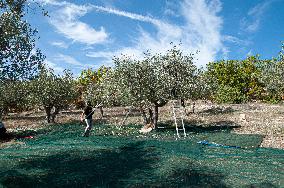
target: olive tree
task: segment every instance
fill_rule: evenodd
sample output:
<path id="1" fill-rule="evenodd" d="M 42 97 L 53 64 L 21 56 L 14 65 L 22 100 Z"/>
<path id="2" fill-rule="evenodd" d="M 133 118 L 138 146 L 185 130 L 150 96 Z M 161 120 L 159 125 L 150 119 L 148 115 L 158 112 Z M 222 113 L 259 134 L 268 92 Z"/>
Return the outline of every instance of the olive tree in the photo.
<path id="1" fill-rule="evenodd" d="M 114 59 L 115 65 L 114 71 L 115 80 L 114 78 L 115 84 L 119 86 L 119 90 L 118 94 L 122 104 L 127 105 L 139 107 L 144 117 L 145 123 L 154 123 L 154 115 L 158 116 L 153 113 L 153 105 L 157 107 L 166 104 L 168 101 L 168 92 L 163 92 L 165 91 L 161 81 L 164 79 L 162 74 L 160 78 L 160 72 L 157 65 L 152 64 L 153 59 L 147 58 L 143 60 L 137 60 L 126 57 L 123 57 Z M 149 112 L 149 117 L 146 116 L 146 110 L 148 114 Z M 157 61 L 156 57 L 152 57 Z"/>
<path id="2" fill-rule="evenodd" d="M 11 111 L 18 112 L 28 109 L 29 105 L 28 100 L 26 96 L 29 94 L 28 83 L 27 81 L 9 81 L 5 80 L 7 81 L 0 81 L 0 119 L 2 119 L 2 116 L 7 113 Z"/>
<path id="3" fill-rule="evenodd" d="M 77 97 L 78 93 L 75 87 L 75 81 L 72 75 L 69 71 L 65 70 L 63 75 L 56 75 L 53 70 L 45 67 L 42 67 L 37 78 L 31 81 L 30 85 L 32 93 L 30 97 L 35 105 L 40 106 L 44 108 L 47 116 L 47 123 L 54 122 L 56 115 L 64 108 L 71 104 Z"/>
<path id="4" fill-rule="evenodd" d="M 197 79 L 195 79 L 197 70 L 192 61 L 193 59 L 192 54 L 187 56 L 182 54 L 182 52 L 175 46 L 165 54 L 157 54 L 145 53 L 144 59 L 140 60 L 134 59 L 126 56 L 116 57 L 114 60 L 115 65 L 113 74 L 115 83 L 119 89 L 120 97 L 126 104 L 139 107 L 141 110 L 145 120 L 145 123 L 152 123 L 156 127 L 158 120 L 158 114 L 159 108 L 167 104 L 169 100 L 176 99 L 187 99 L 191 97 L 193 92 L 196 87 L 196 83 Z"/>
<path id="5" fill-rule="evenodd" d="M 0 118 L 4 114 L 10 111 L 19 111 L 27 108 L 28 102 L 26 97 L 29 93 L 28 86 L 28 80 L 37 75 L 39 67 L 45 58 L 39 49 L 36 48 L 35 44 L 37 37 L 37 31 L 31 27 L 31 25 L 24 19 L 28 11 L 28 0 L 0 0 Z"/>
<path id="6" fill-rule="evenodd" d="M 284 94 L 284 61 L 280 61 L 277 59 L 271 59 L 273 60 L 268 60 L 264 61 L 261 68 L 262 70 L 260 79 L 264 85 L 264 90 L 265 88 L 266 95 L 265 99 L 268 101 L 273 102 L 279 102 Z"/>

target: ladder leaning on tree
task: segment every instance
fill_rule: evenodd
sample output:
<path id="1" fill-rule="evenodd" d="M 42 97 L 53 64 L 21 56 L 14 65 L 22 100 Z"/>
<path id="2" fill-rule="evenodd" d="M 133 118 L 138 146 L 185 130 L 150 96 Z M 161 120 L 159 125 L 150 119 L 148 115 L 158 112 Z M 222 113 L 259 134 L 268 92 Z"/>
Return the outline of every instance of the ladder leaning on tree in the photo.
<path id="1" fill-rule="evenodd" d="M 179 131 L 183 131 L 184 137 L 186 137 L 186 135 L 184 123 L 184 113 L 185 113 L 183 108 L 181 104 L 177 102 L 174 101 L 173 104 L 172 109 L 174 121 L 175 121 L 176 131 L 178 138 L 180 138 L 180 136 Z M 181 124 L 181 126 L 177 124 L 179 123 L 178 120 L 180 120 Z M 180 117 L 177 117 L 178 116 Z"/>

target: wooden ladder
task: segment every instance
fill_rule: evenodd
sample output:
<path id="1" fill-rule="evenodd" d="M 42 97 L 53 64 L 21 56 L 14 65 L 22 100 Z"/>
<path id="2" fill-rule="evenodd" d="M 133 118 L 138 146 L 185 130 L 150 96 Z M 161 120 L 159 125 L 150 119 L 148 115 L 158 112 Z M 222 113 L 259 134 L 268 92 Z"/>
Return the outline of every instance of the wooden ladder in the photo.
<path id="1" fill-rule="evenodd" d="M 179 131 L 183 131 L 184 137 L 186 137 L 186 135 L 184 123 L 184 110 L 181 108 L 184 108 L 180 105 L 175 105 L 175 103 L 172 107 L 173 117 L 175 122 L 176 130 L 176 132 L 179 139 L 180 137 Z M 178 124 L 178 120 L 181 120 L 182 128 L 180 128 L 180 126 Z M 178 118 L 177 115 L 177 109 L 178 111 L 180 116 Z"/>

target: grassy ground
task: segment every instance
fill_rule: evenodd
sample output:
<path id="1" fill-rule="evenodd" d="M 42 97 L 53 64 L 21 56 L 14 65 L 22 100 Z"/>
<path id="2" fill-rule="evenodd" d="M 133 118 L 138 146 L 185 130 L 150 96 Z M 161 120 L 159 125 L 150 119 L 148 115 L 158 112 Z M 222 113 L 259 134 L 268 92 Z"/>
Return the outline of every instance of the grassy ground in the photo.
<path id="1" fill-rule="evenodd" d="M 83 127 L 76 122 L 56 125 L 48 125 L 36 130 L 22 130 L 14 133 L 17 138 L 12 145 L 6 145 L 0 149 L 0 187 L 132 187 L 231 187 L 284 187 L 284 168 L 284 150 L 268 148 L 259 148 L 263 137 L 259 135 L 239 134 L 231 133 L 231 128 L 227 126 L 214 125 L 207 128 L 187 126 L 188 137 L 177 139 L 175 135 L 175 130 L 171 128 L 159 129 L 143 136 L 137 132 L 142 125 L 130 125 L 121 127 L 97 121 L 91 136 L 87 138 L 81 137 Z M 201 140 L 206 140 L 226 145 L 238 145 L 242 149 L 217 147 L 203 145 L 196 143 Z M 33 136 L 33 138 L 24 138 L 27 136 Z"/>

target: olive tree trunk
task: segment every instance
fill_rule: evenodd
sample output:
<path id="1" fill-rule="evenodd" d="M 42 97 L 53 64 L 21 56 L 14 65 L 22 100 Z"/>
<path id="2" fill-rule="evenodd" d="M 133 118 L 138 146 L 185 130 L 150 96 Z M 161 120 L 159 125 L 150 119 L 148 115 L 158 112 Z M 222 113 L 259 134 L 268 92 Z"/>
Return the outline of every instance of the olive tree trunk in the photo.
<path id="1" fill-rule="evenodd" d="M 154 106 L 154 110 L 153 121 L 154 129 L 156 129 L 158 123 L 159 111 L 158 113 L 159 107 L 160 106 L 156 105 Z"/>
<path id="2" fill-rule="evenodd" d="M 51 123 L 51 113 L 52 107 L 48 106 L 45 106 L 44 108 L 46 113 L 46 117 L 47 123 Z"/>
<path id="3" fill-rule="evenodd" d="M 59 114 L 60 108 L 58 107 L 49 106 L 45 106 L 44 108 L 46 113 L 46 117 L 47 123 L 55 123 L 55 119 L 57 114 Z M 52 109 L 54 108 L 54 110 L 52 113 Z"/>
<path id="4" fill-rule="evenodd" d="M 51 115 L 51 123 L 55 123 L 55 119 L 58 114 L 59 114 L 60 108 L 58 107 L 54 107 L 54 111 Z"/>

